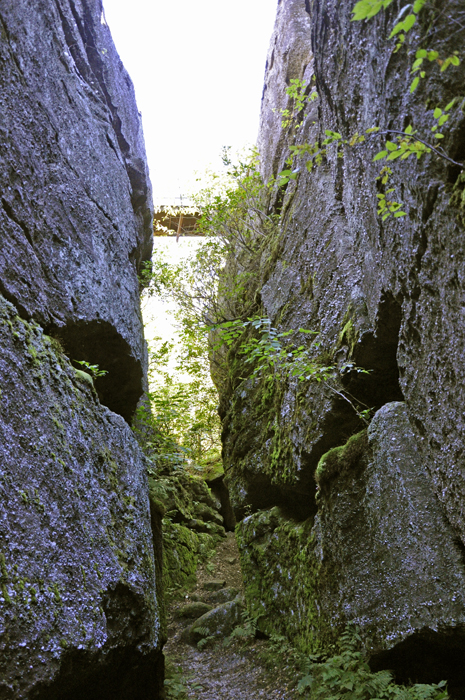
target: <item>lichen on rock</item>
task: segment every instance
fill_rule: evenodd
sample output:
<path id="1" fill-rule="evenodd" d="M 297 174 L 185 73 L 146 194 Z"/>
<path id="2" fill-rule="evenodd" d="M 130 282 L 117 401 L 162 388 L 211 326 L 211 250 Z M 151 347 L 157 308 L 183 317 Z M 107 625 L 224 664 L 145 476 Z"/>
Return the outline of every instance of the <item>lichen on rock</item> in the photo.
<path id="1" fill-rule="evenodd" d="M 119 58 L 102 15 L 102 0 L 46 0 L 27 4 L 6 0 L 0 6 L 0 72 L 2 152 L 0 218 L 0 565 L 0 697 L 10 699 L 158 700 L 162 693 L 164 628 L 160 584 L 160 537 L 151 520 L 145 460 L 129 426 L 137 403 L 145 388 L 147 359 L 139 303 L 139 273 L 142 262 L 150 257 L 152 242 L 152 198 L 141 125 L 131 82 Z M 71 362 L 84 361 L 109 373 L 92 378 Z"/>
<path id="2" fill-rule="evenodd" d="M 38 325 L 21 320 L 13 306 L 0 297 L 0 371 L 2 391 L 0 402 L 1 465 L 0 472 L 0 527 L 2 535 L 1 575 L 2 645 L 0 687 L 8 697 L 26 697 L 33 693 L 59 693 L 59 683 L 68 685 L 70 694 L 81 691 L 83 679 L 114 673 L 123 685 L 139 666 L 140 687 L 150 683 L 159 686 L 159 661 L 157 655 L 162 643 L 160 608 L 155 592 L 154 549 L 150 522 L 144 459 L 124 419 L 101 406 L 93 387 L 80 380 L 65 355 L 57 351 Z M 112 653 L 122 661 L 121 669 L 110 671 Z M 73 658 L 74 676 L 66 676 L 67 659 Z"/>

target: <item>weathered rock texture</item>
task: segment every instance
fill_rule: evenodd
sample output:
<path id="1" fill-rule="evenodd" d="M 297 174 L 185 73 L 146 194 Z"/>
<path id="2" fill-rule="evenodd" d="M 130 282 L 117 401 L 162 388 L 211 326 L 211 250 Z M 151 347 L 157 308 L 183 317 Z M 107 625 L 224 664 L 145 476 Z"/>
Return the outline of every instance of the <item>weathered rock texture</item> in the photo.
<path id="1" fill-rule="evenodd" d="M 129 421 L 143 389 L 144 347 L 138 297 L 139 287 L 137 275 L 141 262 L 151 256 L 151 194 L 140 119 L 135 102 L 132 84 L 116 52 L 98 0 L 66 0 L 42 2 L 6 0 L 0 9 L 1 51 L 2 70 L 0 77 L 1 200 L 0 221 L 2 244 L 0 254 L 0 290 L 25 319 L 32 319 L 60 337 L 70 358 L 98 364 L 110 373 L 96 382 L 101 401 Z"/>
<path id="2" fill-rule="evenodd" d="M 225 534 L 222 517 L 206 483 L 201 478 L 191 476 L 182 469 L 173 469 L 171 474 L 158 477 L 149 476 L 149 494 L 151 510 L 162 518 L 163 540 L 163 587 L 166 596 L 171 596 L 194 585 L 196 581 L 196 573 L 199 563 L 211 556 L 216 544 Z"/>
<path id="3" fill-rule="evenodd" d="M 1 59 L 0 84 L 1 186 L 0 231 L 0 698 L 156 700 L 161 695 L 163 623 L 160 613 L 160 517 L 153 511 L 151 523 L 145 461 L 128 425 L 144 387 L 146 358 L 138 298 L 138 269 L 151 250 L 151 196 L 141 127 L 132 85 L 118 57 L 103 18 L 101 0 L 7 0 L 0 5 Z M 93 385 L 91 378 L 69 362 L 82 359 L 109 371 Z"/>
<path id="4" fill-rule="evenodd" d="M 263 253 L 255 297 L 261 301 L 260 311 L 282 330 L 303 326 L 320 332 L 315 361 L 337 366 L 339 375 L 332 385 L 286 383 L 270 376 L 242 381 L 237 377 L 223 395 L 225 468 L 237 514 L 243 516 L 247 509 L 274 509 L 245 520 L 240 529 L 252 589 L 266 591 L 255 602 L 251 592 L 247 603 L 258 611 L 272 600 L 268 569 L 255 564 L 269 547 L 277 548 L 270 560 L 283 568 L 273 610 L 262 624 L 283 629 L 312 646 L 315 629 L 340 630 L 346 621 L 359 621 L 366 644 L 374 655 L 392 649 L 389 662 L 399 664 L 404 649 L 402 674 L 420 679 L 429 674 L 415 663 L 426 647 L 456 650 L 462 668 L 465 651 L 463 637 L 464 469 L 465 334 L 463 320 L 465 257 L 463 226 L 463 179 L 459 168 L 436 156 L 392 162 L 392 197 L 402 202 L 406 217 L 383 220 L 376 213 L 380 164 L 371 161 L 384 142 L 378 135 L 357 146 L 329 146 L 321 164 L 310 173 L 301 161 L 299 176 L 270 201 L 270 211 L 281 212 L 281 233 Z M 259 141 L 265 180 L 283 169 L 292 143 L 322 142 L 325 129 L 339 132 L 346 140 L 370 127 L 402 130 L 410 123 L 426 140 L 432 138 L 433 110 L 463 93 L 464 65 L 443 74 L 433 63 L 415 93 L 409 93 L 412 52 L 434 25 L 434 47 L 444 57 L 465 44 L 463 32 L 451 36 L 449 16 L 456 16 L 461 4 L 451 1 L 445 14 L 441 3 L 429 2 L 408 38 L 408 48 L 394 53 L 395 43 L 387 38 L 402 4 L 394 1 L 387 11 L 366 22 L 351 22 L 352 0 L 281 0 L 267 64 Z M 321 457 L 365 428 L 350 404 L 333 389 L 348 395 L 356 405 L 375 409 L 404 400 L 406 413 L 393 409 L 392 442 L 373 429 L 370 450 L 360 462 L 347 452 L 332 461 L 336 473 L 346 459 L 345 473 L 322 481 L 319 499 L 316 503 L 314 473 Z M 288 106 L 285 89 L 292 78 L 304 79 L 319 98 L 305 106 L 296 135 L 282 130 L 279 110 Z M 456 160 L 465 159 L 465 121 L 459 98 L 444 131 L 443 147 Z M 302 586 L 295 590 L 289 551 L 309 552 L 296 559 Z M 408 469 L 399 462 L 401 451 L 416 457 Z M 388 420 L 383 408 L 372 426 Z M 367 368 L 371 374 L 360 374 L 353 367 Z M 384 457 L 376 462 L 376 449 Z M 395 567 L 396 581 L 389 579 Z"/>
<path id="5" fill-rule="evenodd" d="M 300 522 L 293 521 L 278 507 L 245 518 L 238 528 L 242 562 L 249 604 L 263 632 L 271 633 L 276 629 L 292 638 L 302 649 L 328 647 L 348 620 L 355 622 L 370 645 L 373 665 L 392 664 L 404 682 L 415 674 L 431 682 L 441 673 L 456 679 L 465 644 L 465 572 L 462 550 L 453 529 L 446 520 L 426 474 L 403 402 L 386 404 L 375 416 L 368 430 L 357 436 L 359 445 L 339 448 L 338 461 L 326 465 L 328 473 L 322 481 L 317 517 Z M 385 653 L 404 640 L 410 641 L 395 653 Z M 415 644 L 418 656 L 409 653 Z"/>

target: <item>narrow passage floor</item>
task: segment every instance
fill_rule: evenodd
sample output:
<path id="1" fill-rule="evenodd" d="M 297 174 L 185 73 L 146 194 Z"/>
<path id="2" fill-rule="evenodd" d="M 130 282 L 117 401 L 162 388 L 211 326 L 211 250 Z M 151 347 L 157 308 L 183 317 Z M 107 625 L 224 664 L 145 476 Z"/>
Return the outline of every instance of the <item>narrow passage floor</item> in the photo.
<path id="1" fill-rule="evenodd" d="M 218 545 L 215 557 L 198 571 L 196 588 L 182 601 L 173 601 L 168 612 L 168 641 L 164 649 L 169 669 L 176 668 L 179 673 L 167 688 L 169 698 L 186 698 L 198 700 L 253 700 L 261 698 L 269 700 L 296 700 L 300 697 L 292 687 L 295 682 L 295 670 L 275 660 L 279 658 L 271 651 L 267 640 L 249 639 L 245 641 L 239 638 L 232 640 L 226 647 L 222 640 L 201 650 L 182 641 L 181 636 L 185 628 L 193 621 L 180 619 L 183 607 L 194 601 L 209 601 L 209 593 L 205 587 L 213 579 L 225 582 L 225 588 L 243 589 L 237 545 L 233 533 L 228 533 L 227 538 Z"/>

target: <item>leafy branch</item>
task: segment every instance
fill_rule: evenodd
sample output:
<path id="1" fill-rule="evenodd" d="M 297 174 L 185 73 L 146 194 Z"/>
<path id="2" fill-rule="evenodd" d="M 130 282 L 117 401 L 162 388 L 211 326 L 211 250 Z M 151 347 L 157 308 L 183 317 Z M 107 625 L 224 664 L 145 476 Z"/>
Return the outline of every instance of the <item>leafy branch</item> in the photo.
<path id="1" fill-rule="evenodd" d="M 109 372 L 106 370 L 99 369 L 99 365 L 95 364 L 95 365 L 89 363 L 89 362 L 82 360 L 83 361 L 73 360 L 78 364 L 85 367 L 86 369 L 90 371 L 91 375 L 96 378 L 105 376 Z"/>
<path id="2" fill-rule="evenodd" d="M 330 391 L 349 403 L 355 412 L 364 423 L 367 424 L 371 408 L 366 407 L 363 411 L 359 407 L 359 401 L 346 392 L 336 388 L 333 384 L 337 374 L 337 368 L 333 365 L 327 365 L 315 358 L 315 353 L 321 345 L 315 338 L 309 347 L 290 343 L 282 340 L 301 334 L 317 336 L 317 331 L 301 328 L 280 332 L 271 325 L 271 319 L 263 318 L 251 318 L 246 321 L 239 320 L 218 324 L 215 329 L 221 333 L 217 344 L 225 344 L 230 348 L 238 339 L 243 338 L 238 347 L 237 352 L 244 357 L 245 364 L 255 364 L 252 377 L 260 376 L 269 369 L 281 377 L 294 378 L 300 382 L 309 381 L 322 382 Z M 359 373 L 370 374 L 368 370 L 351 365 L 350 369 Z M 257 331 L 259 337 L 247 334 L 248 330 Z"/>

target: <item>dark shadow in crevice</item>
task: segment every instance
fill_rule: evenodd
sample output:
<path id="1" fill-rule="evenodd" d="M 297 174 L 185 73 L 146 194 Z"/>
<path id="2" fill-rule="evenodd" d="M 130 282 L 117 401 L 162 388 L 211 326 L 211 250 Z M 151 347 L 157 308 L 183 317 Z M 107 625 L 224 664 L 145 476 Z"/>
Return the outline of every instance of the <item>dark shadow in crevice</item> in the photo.
<path id="1" fill-rule="evenodd" d="M 299 522 L 306 520 L 316 514 L 317 510 L 315 499 L 316 488 L 311 486 L 308 492 L 300 483 L 294 487 L 288 487 L 281 485 L 270 484 L 268 477 L 262 479 L 257 478 L 248 484 L 248 498 L 252 511 L 267 509 L 277 506 L 281 509 L 285 516 Z M 243 513 L 240 517 L 244 517 Z"/>
<path id="2" fill-rule="evenodd" d="M 453 135 L 453 142 L 449 154 L 451 158 L 457 162 L 465 163 L 465 119 L 456 130 Z M 457 165 L 450 164 L 447 169 L 447 183 L 455 184 L 459 175 L 463 172 L 463 168 Z"/>
<path id="3" fill-rule="evenodd" d="M 404 400 L 399 383 L 399 373 L 397 361 L 397 350 L 402 314 L 401 304 L 389 293 L 385 293 L 380 301 L 375 333 L 365 331 L 354 348 L 352 358 L 356 367 L 368 370 L 369 374 L 365 374 L 351 369 L 341 378 L 344 388 L 354 399 L 370 408 L 377 410 L 387 403 Z"/>
<path id="4" fill-rule="evenodd" d="M 353 405 L 341 397 L 334 395 L 331 409 L 326 415 L 321 429 L 322 437 L 317 444 L 312 447 L 311 454 L 306 454 L 304 450 L 300 456 L 301 466 L 298 485 L 289 494 L 296 499 L 291 508 L 292 517 L 302 520 L 312 516 L 317 512 L 317 505 L 315 501 L 316 487 L 314 472 L 321 457 L 332 448 L 345 445 L 351 436 L 366 428 L 366 424 L 357 414 L 355 407 L 360 411 L 367 407 L 377 410 L 387 403 L 404 400 L 399 383 L 399 374 L 397 362 L 397 350 L 402 314 L 401 305 L 391 294 L 385 293 L 382 298 L 379 307 L 375 333 L 365 332 L 354 346 L 353 359 L 354 366 L 368 370 L 369 374 L 349 370 L 342 378 L 343 389 Z M 286 492 L 280 491 L 281 501 L 274 503 L 285 508 Z"/>
<path id="5" fill-rule="evenodd" d="M 367 408 L 373 409 L 372 414 L 387 403 L 404 400 L 400 387 L 397 360 L 397 349 L 402 315 L 401 304 L 389 293 L 385 293 L 380 301 L 375 331 L 366 331 L 361 334 L 354 346 L 351 358 L 354 367 L 367 369 L 369 373 L 365 374 L 351 368 L 341 377 L 342 387 L 335 387 L 336 391 L 344 392 L 350 402 L 327 387 L 327 398 L 331 398 L 331 408 L 327 411 L 319 428 L 321 438 L 309 448 L 309 453 L 302 449 L 299 456 L 298 482 L 290 486 L 272 483 L 268 474 L 246 471 L 239 478 L 246 483 L 247 503 L 235 509 L 237 519 L 242 519 L 246 513 L 278 506 L 293 520 L 302 521 L 314 516 L 318 509 L 315 498 L 317 490 L 314 475 L 319 459 L 332 448 L 345 445 L 351 436 L 366 428 L 366 423 L 357 412 Z M 354 319 L 354 328 L 358 320 Z"/>
<path id="6" fill-rule="evenodd" d="M 122 646 L 108 651 L 100 650 L 95 653 L 85 650 L 71 650 L 64 652 L 59 674 L 50 685 L 44 685 L 29 696 L 35 700 L 160 700 L 165 697 L 163 692 L 164 662 L 163 654 L 159 651 L 152 651 L 145 654 L 130 646 Z"/>
<path id="7" fill-rule="evenodd" d="M 450 697 L 454 700 L 465 700 L 465 627 L 457 627 L 436 631 L 426 628 L 415 633 L 389 651 L 378 653 L 371 657 L 369 664 L 373 672 L 388 669 L 394 672 L 396 682 L 401 684 L 420 683 L 429 684 L 447 680 Z"/>
<path id="8" fill-rule="evenodd" d="M 141 363 L 132 356 L 129 344 L 122 338 L 111 324 L 103 321 L 97 321 L 70 323 L 60 328 L 48 327 L 45 332 L 57 338 L 61 343 L 66 354 L 78 370 L 86 371 L 85 367 L 78 364 L 77 361 L 85 361 L 92 365 L 98 365 L 99 369 L 107 371 L 106 376 L 94 378 L 94 384 L 101 403 L 120 415 L 130 424 L 140 398 L 143 392 L 143 373 Z"/>
<path id="9" fill-rule="evenodd" d="M 230 501 L 229 490 L 224 480 L 224 473 L 214 479 L 206 480 L 206 484 L 211 490 L 214 495 L 220 502 L 221 506 L 219 512 L 223 518 L 225 530 L 233 532 L 235 530 L 236 522 L 235 514 Z"/>

